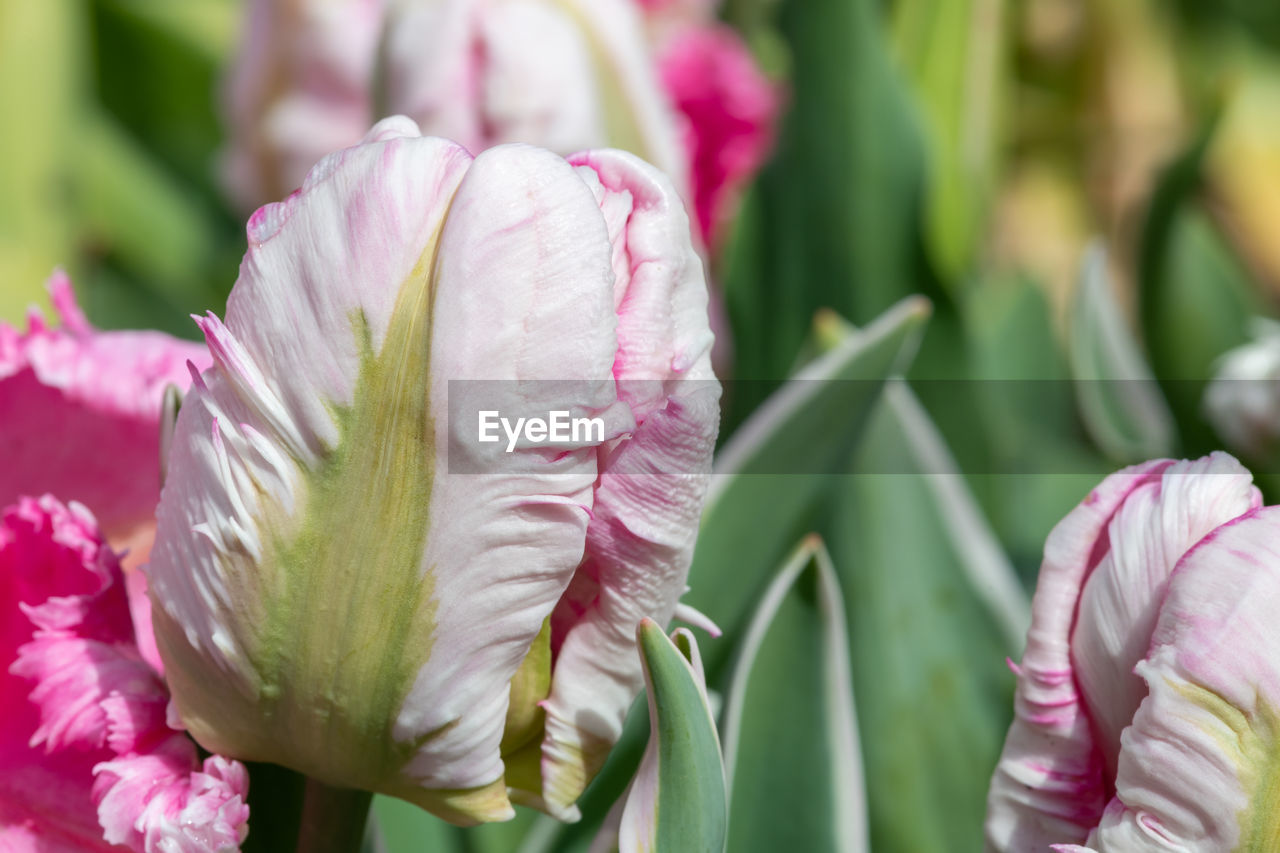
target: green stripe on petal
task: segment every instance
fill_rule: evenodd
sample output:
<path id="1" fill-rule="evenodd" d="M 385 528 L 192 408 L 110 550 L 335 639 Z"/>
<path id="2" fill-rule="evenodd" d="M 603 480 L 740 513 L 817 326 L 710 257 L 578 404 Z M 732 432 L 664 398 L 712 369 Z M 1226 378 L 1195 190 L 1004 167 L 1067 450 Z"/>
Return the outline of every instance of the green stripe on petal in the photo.
<path id="1" fill-rule="evenodd" d="M 353 404 L 335 410 L 340 442 L 315 470 L 305 473 L 306 501 L 299 514 L 303 528 L 294 536 L 277 540 L 275 550 L 262 561 L 266 618 L 252 662 L 262 678 L 262 711 L 271 725 L 303 747 L 290 763 L 300 768 L 321 738 L 328 743 L 326 767 L 307 771 L 308 775 L 335 774 L 329 781 L 349 786 L 373 771 L 373 777 L 357 786 L 372 788 L 406 762 L 418 744 L 396 744 L 390 729 L 415 677 L 428 657 L 431 644 L 431 575 L 422 568 L 435 463 L 432 417 L 428 407 L 432 269 L 438 241 L 432 241 L 399 294 L 381 352 L 374 354 L 367 325 L 361 316 L 352 319 L 362 349 Z M 331 684 L 329 695 L 314 696 L 314 686 Z"/>

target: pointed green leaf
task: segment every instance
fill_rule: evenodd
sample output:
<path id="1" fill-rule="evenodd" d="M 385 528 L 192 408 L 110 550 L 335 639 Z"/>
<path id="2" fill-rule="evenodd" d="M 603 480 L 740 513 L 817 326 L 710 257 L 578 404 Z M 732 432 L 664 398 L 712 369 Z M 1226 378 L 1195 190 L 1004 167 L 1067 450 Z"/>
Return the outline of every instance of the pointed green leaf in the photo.
<path id="1" fill-rule="evenodd" d="M 730 789 L 729 850 L 746 852 L 786 850 L 855 853 L 867 850 L 866 805 L 844 608 L 836 573 L 820 539 L 809 536 L 781 569 L 765 593 L 742 639 L 724 714 L 725 757 Z"/>
<path id="2" fill-rule="evenodd" d="M 872 847 L 878 853 L 930 850 L 980 851 L 986 790 L 1010 717 L 1013 683 L 1003 659 L 1020 648 L 1030 614 L 1026 596 L 932 423 L 904 383 L 886 389 L 864 437 L 849 460 L 849 469 L 892 472 L 843 477 L 821 530 L 832 551 L 849 613 L 850 645 L 867 777 Z"/>
<path id="3" fill-rule="evenodd" d="M 648 691 L 651 729 L 650 742 L 622 811 L 619 849 L 624 853 L 720 853 L 724 850 L 727 812 L 723 763 L 718 736 L 708 703 L 701 661 L 691 633 L 681 628 L 669 638 L 655 622 L 645 618 L 636 632 Z"/>
<path id="4" fill-rule="evenodd" d="M 1099 446 L 1118 462 L 1130 463 L 1173 454 L 1176 441 L 1176 425 L 1153 374 L 1134 339 L 1115 297 L 1107 270 L 1107 254 L 1096 244 L 1086 252 L 1073 306 L 1070 340 L 1070 361 L 1080 408 L 1086 426 Z"/>
<path id="5" fill-rule="evenodd" d="M 819 496 L 831 484 L 832 476 L 857 440 L 887 376 L 904 368 L 916 346 L 930 307 L 919 297 L 904 301 L 866 329 L 847 336 L 843 342 L 804 369 L 768 399 L 737 432 L 718 457 L 691 574 L 692 589 L 685 600 L 708 615 L 729 634 L 746 620 L 749 609 L 792 544 L 808 530 Z M 714 674 L 728 649 L 717 643 L 707 650 L 708 669 Z"/>

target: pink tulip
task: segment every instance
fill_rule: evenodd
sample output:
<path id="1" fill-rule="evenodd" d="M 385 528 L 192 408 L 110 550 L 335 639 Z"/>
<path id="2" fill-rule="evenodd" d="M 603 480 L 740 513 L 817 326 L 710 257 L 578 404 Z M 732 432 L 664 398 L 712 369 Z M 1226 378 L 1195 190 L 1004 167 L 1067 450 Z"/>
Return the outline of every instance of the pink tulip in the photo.
<path id="1" fill-rule="evenodd" d="M 1108 478 L 1050 533 L 1033 606 L 1033 620 L 1018 677 L 1016 714 L 989 792 L 987 849 L 1022 852 L 1075 849 L 1084 844 L 1101 851 L 1267 849 L 1278 828 L 1268 815 L 1272 750 L 1280 706 L 1280 637 L 1272 628 L 1280 599 L 1280 509 L 1265 509 L 1247 471 L 1228 455 L 1217 453 L 1193 462 L 1156 461 L 1129 468 Z"/>
<path id="2" fill-rule="evenodd" d="M 223 322 L 212 315 L 201 321 L 216 362 L 188 394 L 178 421 L 150 573 L 157 636 L 179 715 L 201 745 L 225 755 L 284 764 L 326 784 L 395 794 L 459 823 L 509 818 L 512 798 L 565 818 L 608 752 L 643 681 L 633 633 L 641 617 L 669 622 L 685 586 L 717 428 L 719 387 L 710 371 L 706 286 L 677 192 L 659 172 L 621 151 L 588 152 L 568 160 L 527 146 L 498 146 L 474 157 L 455 143 L 420 136 L 412 121 L 399 117 L 378 123 L 359 146 L 323 158 L 292 197 L 259 210 L 248 223 L 249 246 Z M 455 380 L 496 380 L 514 409 L 544 412 L 555 404 L 602 419 L 601 433 L 544 448 L 530 437 L 516 449 L 477 442 L 475 412 L 455 417 L 484 388 Z"/>
<path id="3" fill-rule="evenodd" d="M 123 850 L 210 853 L 237 850 L 247 831 L 247 774 L 240 764 L 215 756 L 199 762 L 194 742 L 165 722 L 168 695 L 162 677 L 142 658 L 117 556 L 103 541 L 92 515 L 80 504 L 65 506 L 48 495 L 40 499 L 23 498 L 0 517 L 0 660 L 12 663 L 0 671 L 0 705 L 6 709 L 0 741 L 0 849 L 20 853 Z"/>

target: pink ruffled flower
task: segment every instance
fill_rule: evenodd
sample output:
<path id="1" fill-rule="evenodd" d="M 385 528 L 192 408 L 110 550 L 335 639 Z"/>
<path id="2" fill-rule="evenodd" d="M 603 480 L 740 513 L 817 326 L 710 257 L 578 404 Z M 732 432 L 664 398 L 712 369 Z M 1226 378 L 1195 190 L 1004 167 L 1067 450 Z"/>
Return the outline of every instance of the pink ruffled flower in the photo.
<path id="1" fill-rule="evenodd" d="M 0 736 L 0 848 L 17 853 L 112 850 L 205 852 L 237 850 L 247 831 L 247 775 L 241 765 L 215 756 L 200 764 L 192 740 L 165 723 L 168 692 L 162 678 L 141 656 L 117 555 L 105 543 L 90 512 L 79 504 L 64 505 L 49 495 L 39 499 L 24 498 L 4 512 L 0 525 L 0 660 L 13 663 L 0 672 L 0 704 L 7 710 Z"/>
<path id="2" fill-rule="evenodd" d="M 987 849 L 1020 853 L 1090 849 L 1102 851 L 1271 849 L 1280 827 L 1274 812 L 1274 758 L 1280 743 L 1280 569 L 1280 508 L 1265 508 L 1248 472 L 1227 454 L 1217 453 L 1196 461 L 1153 461 L 1111 475 L 1054 529 L 1046 544 L 1025 655 L 1019 667 L 1015 718 L 992 782 L 988 804 Z"/>
<path id="3" fill-rule="evenodd" d="M 127 561 L 130 566 L 144 562 L 154 535 L 154 516 L 160 493 L 159 426 L 164 389 L 171 384 L 184 391 L 190 383 L 188 361 L 203 369 L 211 360 L 204 345 L 179 340 L 155 331 L 101 332 L 92 328 L 77 305 L 69 278 L 59 270 L 49 281 L 49 291 L 61 325 L 50 327 L 39 313 L 32 313 L 26 333 L 0 322 L 0 460 L 0 506 L 11 504 L 21 496 L 49 493 L 84 504 L 93 512 L 112 547 L 128 551 Z"/>

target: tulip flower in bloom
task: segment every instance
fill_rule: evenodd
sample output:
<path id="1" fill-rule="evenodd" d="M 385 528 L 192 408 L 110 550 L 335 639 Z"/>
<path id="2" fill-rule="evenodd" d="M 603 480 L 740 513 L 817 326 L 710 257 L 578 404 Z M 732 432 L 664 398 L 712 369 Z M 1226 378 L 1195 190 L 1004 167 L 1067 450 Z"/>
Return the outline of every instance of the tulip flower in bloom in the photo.
<path id="1" fill-rule="evenodd" d="M 706 285 L 677 193 L 660 173 L 624 152 L 587 152 L 568 160 L 527 146 L 499 146 L 474 157 L 453 142 L 420 136 L 414 123 L 399 116 L 377 124 L 359 146 L 325 157 L 291 198 L 258 211 L 248 223 L 248 250 L 222 322 L 212 315 L 201 321 L 216 362 L 187 396 L 178 420 L 150 572 L 156 633 L 179 716 L 200 744 L 224 755 L 283 764 L 327 785 L 391 793 L 460 823 L 508 818 L 513 798 L 565 818 L 621 731 L 624 714 L 644 681 L 633 636 L 641 617 L 669 622 L 684 590 L 718 422 L 718 386 L 710 370 Z M 496 381 L 526 410 L 573 409 L 606 422 L 607 433 L 559 447 L 475 443 L 475 419 L 450 417 L 469 386 L 456 380 Z M 476 473 L 455 472 L 478 459 Z"/>
<path id="2" fill-rule="evenodd" d="M 1050 533 L 1033 606 L 1033 621 L 1018 676 L 1016 715 L 994 776 L 988 802 L 987 845 L 993 851 L 1079 850 L 1081 844 L 1100 851 L 1272 849 L 1277 832 L 1271 779 L 1280 696 L 1274 616 L 1280 597 L 1280 508 L 1263 508 L 1250 474 L 1228 455 L 1217 453 L 1196 461 L 1144 463 L 1108 477 Z"/>
<path id="3" fill-rule="evenodd" d="M 0 849 L 19 853 L 123 850 L 211 853 L 237 850 L 247 832 L 247 773 L 241 764 L 214 755 L 200 762 L 193 741 L 166 723 L 167 691 L 160 675 L 142 658 L 117 556 L 103 541 L 92 516 L 81 504 L 64 505 L 48 496 L 23 499 L 0 515 L 0 661 L 0 706 L 6 710 L 0 745 Z"/>

